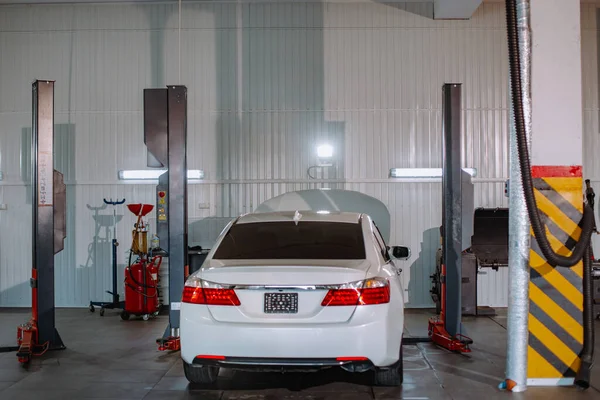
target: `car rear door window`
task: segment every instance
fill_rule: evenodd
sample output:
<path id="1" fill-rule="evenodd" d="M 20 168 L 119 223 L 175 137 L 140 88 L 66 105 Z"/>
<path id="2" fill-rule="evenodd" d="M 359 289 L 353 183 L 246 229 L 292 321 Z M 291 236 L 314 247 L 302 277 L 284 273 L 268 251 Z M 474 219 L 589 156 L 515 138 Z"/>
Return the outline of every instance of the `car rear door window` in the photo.
<path id="1" fill-rule="evenodd" d="M 374 236 L 383 257 L 386 262 L 390 262 L 391 258 L 388 251 L 387 246 L 380 232 L 378 227 L 374 224 L 373 223 L 374 229 Z"/>
<path id="2" fill-rule="evenodd" d="M 317 259 L 358 260 L 366 258 L 365 247 L 361 225 L 357 223 L 315 222 L 301 222 L 297 225 L 293 222 L 278 222 L 250 223 L 234 225 L 227 233 L 213 256 L 214 259 L 228 260 L 235 259 Z"/>

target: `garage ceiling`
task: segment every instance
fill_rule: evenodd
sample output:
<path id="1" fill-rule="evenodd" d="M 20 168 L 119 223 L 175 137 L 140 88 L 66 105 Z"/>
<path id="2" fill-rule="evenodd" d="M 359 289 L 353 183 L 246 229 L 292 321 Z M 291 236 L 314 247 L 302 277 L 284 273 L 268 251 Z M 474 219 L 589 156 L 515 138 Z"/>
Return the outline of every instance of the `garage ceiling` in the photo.
<path id="1" fill-rule="evenodd" d="M 469 19 L 475 11 L 484 0 L 385 0 L 385 2 L 392 3 L 434 3 L 434 13 L 435 19 Z M 5 4 L 55 4 L 78 3 L 84 4 L 87 3 L 128 3 L 171 2 L 168 0 L 0 0 L 0 5 Z M 295 0 L 273 0 L 279 2 L 292 2 Z M 254 2 L 259 0 L 241 0 L 243 2 Z M 209 2 L 218 0 L 199 0 Z M 199 1 L 197 0 L 182 0 L 185 1 Z M 262 3 L 269 0 L 260 0 Z M 175 3 L 178 0 L 170 0 Z M 490 0 L 493 1 L 503 1 L 501 0 Z M 316 0 L 307 0 L 311 2 Z"/>
<path id="2" fill-rule="evenodd" d="M 466 19 L 470 18 L 483 1 L 481 0 L 435 0 L 434 13 L 434 19 Z"/>

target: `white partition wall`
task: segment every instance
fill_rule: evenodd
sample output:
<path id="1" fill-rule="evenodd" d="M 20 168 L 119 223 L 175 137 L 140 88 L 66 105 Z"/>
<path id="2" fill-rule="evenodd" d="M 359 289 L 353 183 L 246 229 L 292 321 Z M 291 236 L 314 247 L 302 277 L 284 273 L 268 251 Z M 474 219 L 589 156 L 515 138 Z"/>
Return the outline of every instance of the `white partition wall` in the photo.
<path id="1" fill-rule="evenodd" d="M 404 266 L 410 307 L 431 307 L 429 276 L 434 267 L 441 217 L 441 182 L 397 182 L 388 177 L 390 168 L 441 168 L 441 87 L 446 81 L 463 83 L 463 167 L 476 168 L 475 206 L 507 207 L 503 181 L 508 177 L 508 73 L 504 5 L 499 2 L 483 2 L 470 21 L 433 21 L 433 2 L 385 2 L 365 1 L 322 2 L 183 2 L 182 29 L 178 31 L 177 3 L 90 4 L 31 6 L 0 6 L 0 172 L 0 203 L 8 206 L 0 212 L 0 306 L 27 306 L 30 301 L 29 289 L 31 232 L 28 178 L 28 155 L 31 124 L 31 83 L 33 79 L 56 79 L 56 168 L 63 172 L 68 186 L 67 237 L 64 250 L 56 257 L 57 306 L 85 306 L 92 299 L 100 299 L 110 286 L 110 229 L 106 229 L 104 216 L 112 210 L 96 210 L 104 197 L 126 198 L 128 202 L 154 202 L 154 187 L 150 184 L 132 184 L 118 180 L 118 170 L 145 168 L 146 152 L 143 142 L 142 89 L 180 83 L 188 87 L 188 168 L 204 170 L 206 180 L 189 186 L 190 243 L 208 246 L 227 220 L 255 208 L 265 200 L 289 191 L 325 187 L 359 191 L 383 201 L 391 213 L 391 242 L 410 245 L 413 256 Z M 597 4 L 587 2 L 582 8 L 585 167 L 600 190 L 598 82 Z M 501 270 L 480 276 L 479 299 L 481 305 L 507 306 L 507 271 Z M 134 218 L 123 206 L 117 232 L 120 243 L 118 261 L 122 268 Z M 316 146 L 325 143 L 332 146 L 335 168 L 317 168 Z M 181 33 L 181 59 L 177 41 Z"/>

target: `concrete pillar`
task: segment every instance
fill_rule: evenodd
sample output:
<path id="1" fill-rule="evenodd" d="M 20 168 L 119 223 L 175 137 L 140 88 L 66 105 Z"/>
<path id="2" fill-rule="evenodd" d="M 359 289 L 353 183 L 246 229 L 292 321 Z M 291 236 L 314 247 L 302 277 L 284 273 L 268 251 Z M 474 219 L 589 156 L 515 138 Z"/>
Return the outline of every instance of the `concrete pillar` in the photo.
<path id="1" fill-rule="evenodd" d="M 532 56 L 532 76 L 531 80 L 532 90 L 532 165 L 549 165 L 558 166 L 582 165 L 582 90 L 580 0 L 531 0 Z"/>
<path id="2" fill-rule="evenodd" d="M 532 142 L 531 155 L 532 171 L 538 208 L 548 228 L 548 239 L 557 253 L 567 254 L 572 249 L 581 232 L 578 225 L 582 217 L 583 198 L 582 187 L 582 93 L 580 7 L 580 0 L 531 0 L 532 69 L 531 80 L 532 106 Z M 572 385 L 581 363 L 578 354 L 582 351 L 583 327 L 582 262 L 572 269 L 560 267 L 554 268 L 547 264 L 532 233 L 529 263 L 530 267 L 527 370 L 527 386 L 547 386 Z"/>

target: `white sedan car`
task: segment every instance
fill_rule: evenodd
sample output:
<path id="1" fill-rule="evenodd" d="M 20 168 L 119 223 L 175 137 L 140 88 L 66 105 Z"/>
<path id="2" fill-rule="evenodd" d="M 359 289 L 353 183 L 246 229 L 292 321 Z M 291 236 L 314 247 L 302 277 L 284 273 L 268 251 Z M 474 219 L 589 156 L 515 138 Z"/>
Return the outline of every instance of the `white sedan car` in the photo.
<path id="1" fill-rule="evenodd" d="M 337 366 L 353 372 L 375 371 L 375 384 L 394 387 L 402 383 L 402 341 L 404 321 L 404 304 L 401 271 L 395 264 L 379 231 L 369 216 L 364 214 L 296 211 L 243 215 L 228 225 L 218 239 L 200 270 L 191 275 L 185 284 L 182 300 L 180 330 L 181 350 L 186 378 L 193 383 L 208 384 L 216 382 L 220 367 L 256 371 L 317 370 Z M 394 258 L 407 259 L 410 255 L 409 248 L 397 246 L 392 251 Z"/>

